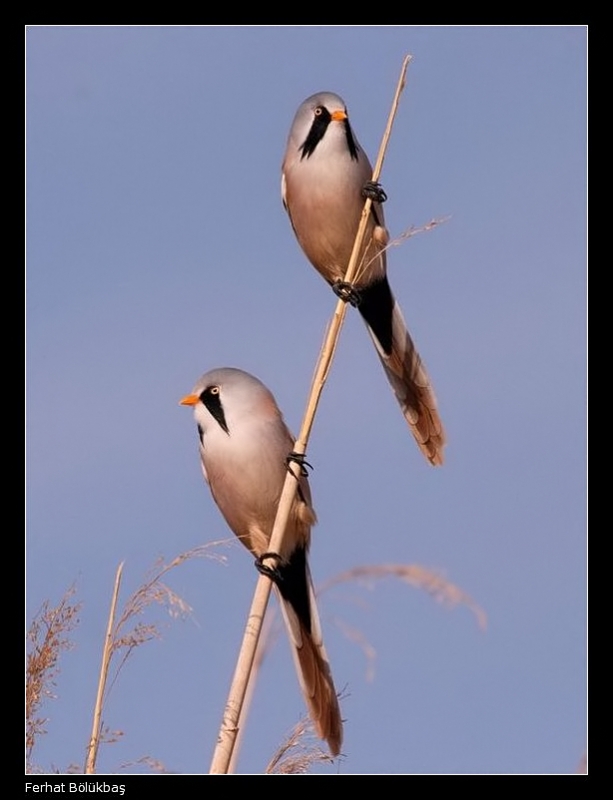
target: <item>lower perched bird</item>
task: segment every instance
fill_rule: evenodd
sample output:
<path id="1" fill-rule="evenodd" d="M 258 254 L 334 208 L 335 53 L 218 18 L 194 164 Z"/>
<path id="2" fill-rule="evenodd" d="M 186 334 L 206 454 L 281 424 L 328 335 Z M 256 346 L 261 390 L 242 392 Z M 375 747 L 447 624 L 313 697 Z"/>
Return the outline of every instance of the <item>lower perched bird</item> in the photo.
<path id="1" fill-rule="evenodd" d="M 386 194 L 372 181 L 372 168 L 350 125 L 345 104 L 337 94 L 325 92 L 310 96 L 300 105 L 292 123 L 282 166 L 282 197 L 298 242 L 314 267 L 337 292 L 356 305 L 365 322 L 391 386 L 420 449 L 433 466 L 442 464 L 445 436 L 434 393 L 426 370 L 409 334 L 400 309 L 391 291 L 386 274 L 386 254 L 384 249 L 388 241 L 381 204 Z M 359 262 L 359 270 L 351 288 L 342 283 L 348 266 L 365 199 L 365 191 L 376 199 L 373 203 Z"/>
<path id="2" fill-rule="evenodd" d="M 287 458 L 293 450 L 294 441 L 272 394 L 258 379 L 239 369 L 223 368 L 208 372 L 199 379 L 192 392 L 181 400 L 181 404 L 193 406 L 200 442 L 200 454 L 203 473 L 216 503 L 229 526 L 246 547 L 258 558 L 266 554 L 287 470 Z M 307 558 L 311 527 L 316 521 L 307 477 L 302 474 L 292 506 L 278 564 L 272 572 L 289 638 L 301 688 L 317 734 L 327 742 L 333 755 L 339 755 L 342 741 L 342 723 L 338 701 L 323 640 Z"/>

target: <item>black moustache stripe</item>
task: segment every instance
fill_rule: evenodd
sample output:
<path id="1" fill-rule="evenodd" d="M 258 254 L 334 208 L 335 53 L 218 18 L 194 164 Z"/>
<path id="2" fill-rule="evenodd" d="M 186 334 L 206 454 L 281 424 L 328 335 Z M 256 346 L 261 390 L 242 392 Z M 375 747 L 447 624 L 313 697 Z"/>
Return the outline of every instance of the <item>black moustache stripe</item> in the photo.
<path id="1" fill-rule="evenodd" d="M 225 433 L 229 434 L 229 430 L 227 425 L 223 408 L 218 394 L 212 394 L 209 389 L 204 389 L 199 398 Z"/>
<path id="2" fill-rule="evenodd" d="M 306 139 L 299 148 L 302 151 L 301 160 L 310 157 L 323 137 L 331 121 L 331 116 L 328 110 L 324 107 L 320 105 L 321 113 L 315 116 Z"/>
<path id="3" fill-rule="evenodd" d="M 348 148 L 351 158 L 356 161 L 358 160 L 358 151 L 348 119 L 344 119 L 345 134 Z"/>
<path id="4" fill-rule="evenodd" d="M 315 116 L 307 137 L 299 148 L 301 151 L 301 159 L 308 158 L 312 155 L 320 141 L 322 140 L 332 120 L 330 113 L 325 107 L 320 106 L 320 113 Z M 358 160 L 358 150 L 348 119 L 343 121 L 348 151 L 352 160 Z"/>

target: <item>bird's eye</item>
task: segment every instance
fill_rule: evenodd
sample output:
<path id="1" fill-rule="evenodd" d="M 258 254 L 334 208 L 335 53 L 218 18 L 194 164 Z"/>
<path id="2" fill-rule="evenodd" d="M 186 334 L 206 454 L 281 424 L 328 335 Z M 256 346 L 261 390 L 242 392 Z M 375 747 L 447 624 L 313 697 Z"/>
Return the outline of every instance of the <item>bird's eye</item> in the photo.
<path id="1" fill-rule="evenodd" d="M 314 109 L 314 114 L 315 116 L 319 116 L 323 113 L 324 109 L 322 106 L 319 106 Z"/>
<path id="2" fill-rule="evenodd" d="M 218 395 L 220 391 L 220 390 L 219 386 L 212 386 L 211 388 L 210 386 L 209 393 L 212 395 Z"/>

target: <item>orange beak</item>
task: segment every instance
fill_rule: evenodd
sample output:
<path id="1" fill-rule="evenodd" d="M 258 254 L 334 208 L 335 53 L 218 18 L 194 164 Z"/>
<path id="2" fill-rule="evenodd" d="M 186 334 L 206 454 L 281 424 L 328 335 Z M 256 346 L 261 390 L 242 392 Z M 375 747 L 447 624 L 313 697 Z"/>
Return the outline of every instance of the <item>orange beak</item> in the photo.
<path id="1" fill-rule="evenodd" d="M 182 405 L 192 406 L 196 405 L 200 400 L 199 396 L 194 394 L 190 394 L 182 398 L 178 403 Z"/>
<path id="2" fill-rule="evenodd" d="M 337 121 L 343 121 L 347 119 L 347 115 L 344 111 L 340 110 L 339 110 L 332 112 L 331 116 L 332 120 Z"/>

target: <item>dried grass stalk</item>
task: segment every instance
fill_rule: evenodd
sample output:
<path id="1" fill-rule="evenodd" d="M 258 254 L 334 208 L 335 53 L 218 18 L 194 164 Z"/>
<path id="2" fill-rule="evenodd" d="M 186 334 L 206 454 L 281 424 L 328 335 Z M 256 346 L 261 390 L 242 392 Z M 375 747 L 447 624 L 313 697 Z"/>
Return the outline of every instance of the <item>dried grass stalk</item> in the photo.
<path id="1" fill-rule="evenodd" d="M 46 733 L 45 727 L 48 718 L 39 716 L 40 708 L 45 698 L 54 698 L 53 688 L 59 671 L 58 662 L 61 651 L 72 648 L 73 644 L 68 637 L 69 632 L 78 624 L 78 614 L 81 604 L 69 601 L 76 589 L 72 586 L 64 595 L 56 607 L 50 608 L 47 600 L 32 621 L 27 634 L 28 647 L 26 669 L 26 768 L 28 772 L 34 771 L 31 759 L 37 736 Z"/>
<path id="2" fill-rule="evenodd" d="M 94 774 L 97 756 L 101 735 L 101 718 L 103 701 L 111 658 L 113 650 L 113 632 L 116 609 L 124 562 L 121 562 L 117 569 L 103 649 L 99 679 L 92 726 L 92 732 L 88 746 L 84 774 Z"/>
<path id="3" fill-rule="evenodd" d="M 399 579 L 417 588 L 424 590 L 436 600 L 447 607 L 452 608 L 458 605 L 464 605 L 470 609 L 476 617 L 479 627 L 484 631 L 487 626 L 487 616 L 483 609 L 466 593 L 456 585 L 452 583 L 440 572 L 415 564 L 385 564 L 356 567 L 337 575 L 321 587 L 320 593 L 335 585 L 357 580 L 368 585 L 375 581 L 390 577 Z"/>
<path id="4" fill-rule="evenodd" d="M 191 606 L 162 581 L 169 571 L 179 566 L 189 559 L 206 556 L 223 562 L 226 558 L 214 552 L 212 548 L 231 540 L 224 540 L 205 544 L 180 554 L 166 564 L 163 558 L 158 559 L 140 586 L 127 600 L 120 615 L 116 620 L 117 603 L 123 567 L 123 562 L 119 565 L 116 574 L 103 650 L 97 694 L 94 709 L 91 738 L 88 744 L 84 774 L 91 774 L 95 772 L 100 743 L 111 743 L 124 734 L 120 731 L 111 731 L 101 722 L 104 704 L 122 668 L 135 648 L 153 639 L 161 638 L 157 624 L 136 621 L 150 605 L 157 604 L 165 606 L 172 617 L 186 617 L 192 612 Z M 117 654 L 121 654 L 111 681 L 109 676 L 112 660 Z M 149 756 L 144 756 L 139 763 L 158 763 Z"/>
<path id="5" fill-rule="evenodd" d="M 266 768 L 265 774 L 303 774 L 308 773 L 311 766 L 316 763 L 332 763 L 335 759 L 314 740 L 310 721 L 305 717 L 296 724 L 274 754 Z"/>

